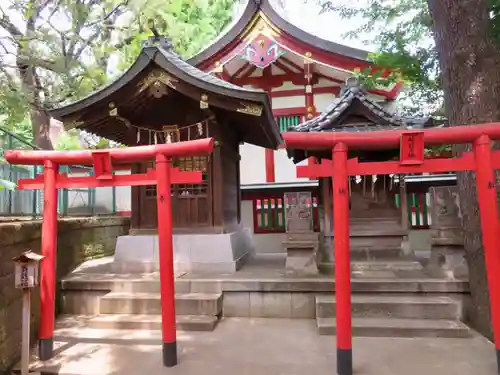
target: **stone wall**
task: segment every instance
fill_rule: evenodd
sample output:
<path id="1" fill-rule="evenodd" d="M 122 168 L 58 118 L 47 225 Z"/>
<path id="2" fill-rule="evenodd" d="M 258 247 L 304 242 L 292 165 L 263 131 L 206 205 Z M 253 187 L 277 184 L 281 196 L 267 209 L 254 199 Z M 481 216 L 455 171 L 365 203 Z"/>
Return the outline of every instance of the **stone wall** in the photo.
<path id="1" fill-rule="evenodd" d="M 14 279 L 12 258 L 27 250 L 32 250 L 40 254 L 41 234 L 41 221 L 22 221 L 0 223 L 0 368 L 0 374 L 6 372 L 20 357 L 22 296 L 20 291 L 14 288 Z M 89 259 L 112 255 L 115 251 L 116 237 L 128 233 L 130 219 L 122 217 L 99 217 L 97 218 L 74 218 L 60 219 L 58 229 L 57 275 L 58 280 L 84 261 Z M 37 287 L 32 297 L 32 340 L 37 336 L 39 310 L 39 291 Z M 56 313 L 59 309 L 59 292 L 56 298 Z"/>

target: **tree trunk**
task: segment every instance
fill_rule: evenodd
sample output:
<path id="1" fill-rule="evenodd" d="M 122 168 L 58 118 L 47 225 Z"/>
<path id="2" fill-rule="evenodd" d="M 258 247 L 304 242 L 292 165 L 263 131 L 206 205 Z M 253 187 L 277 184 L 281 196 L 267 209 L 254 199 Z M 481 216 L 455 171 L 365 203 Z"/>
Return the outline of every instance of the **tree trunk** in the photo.
<path id="1" fill-rule="evenodd" d="M 444 94 L 446 113 L 452 125 L 464 125 L 498 121 L 500 117 L 500 54 L 492 38 L 490 31 L 490 23 L 487 0 L 428 0 L 429 9 L 433 22 L 433 31 L 442 73 L 441 77 Z M 473 172 L 458 174 L 458 178 L 466 254 L 470 272 L 470 283 L 472 302 L 471 320 L 477 330 L 491 338 L 489 300 L 479 217 L 478 212 L 475 179 Z M 470 149 L 470 145 L 455 148 L 457 153 Z"/>
<path id="2" fill-rule="evenodd" d="M 35 68 L 30 66 L 19 66 L 21 81 L 23 90 L 27 95 L 29 102 L 30 119 L 32 127 L 34 142 L 37 146 L 43 149 L 52 150 L 53 147 L 50 136 L 50 117 L 47 112 L 43 107 L 40 96 L 41 88 L 38 87 Z"/>

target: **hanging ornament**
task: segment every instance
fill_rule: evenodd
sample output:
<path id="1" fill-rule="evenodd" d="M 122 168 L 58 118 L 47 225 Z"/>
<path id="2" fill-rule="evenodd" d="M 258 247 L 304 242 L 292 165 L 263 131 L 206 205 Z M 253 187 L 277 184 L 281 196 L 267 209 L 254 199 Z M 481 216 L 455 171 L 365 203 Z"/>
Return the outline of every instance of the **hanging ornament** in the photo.
<path id="1" fill-rule="evenodd" d="M 167 135 L 166 143 L 168 143 L 168 144 L 172 143 L 171 135 L 169 132 Z"/>
<path id="2" fill-rule="evenodd" d="M 372 179 L 371 190 L 372 199 L 375 199 L 375 188 L 376 182 L 378 178 L 377 175 L 372 175 Z"/>
<path id="3" fill-rule="evenodd" d="M 200 109 L 208 109 L 209 105 L 208 104 L 208 95 L 204 94 L 201 96 L 200 103 Z"/>
<path id="4" fill-rule="evenodd" d="M 137 129 L 137 144 L 141 143 L 140 142 L 141 135 L 140 133 L 140 129 Z"/>
<path id="5" fill-rule="evenodd" d="M 154 132 L 154 144 L 156 145 L 158 142 L 157 136 L 157 132 Z"/>
<path id="6" fill-rule="evenodd" d="M 355 180 L 356 184 L 358 184 L 362 182 L 362 177 L 358 175 L 359 176 L 355 176 Z"/>
<path id="7" fill-rule="evenodd" d="M 203 134 L 203 124 L 201 123 L 198 123 L 197 125 L 198 133 L 201 137 Z"/>

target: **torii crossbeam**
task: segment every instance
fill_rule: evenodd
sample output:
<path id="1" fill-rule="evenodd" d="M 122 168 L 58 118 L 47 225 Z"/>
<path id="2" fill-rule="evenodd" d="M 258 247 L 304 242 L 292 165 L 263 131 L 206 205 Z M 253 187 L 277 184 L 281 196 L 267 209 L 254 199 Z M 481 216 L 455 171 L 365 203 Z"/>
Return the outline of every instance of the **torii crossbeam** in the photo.
<path id="1" fill-rule="evenodd" d="M 31 179 L 21 179 L 18 183 L 20 189 L 44 189 L 44 204 L 42 230 L 42 255 L 46 256 L 42 264 L 40 290 L 41 301 L 40 307 L 39 356 L 41 360 L 47 360 L 53 357 L 53 345 L 55 310 L 57 231 L 57 188 L 68 188 L 157 185 L 158 226 L 163 348 L 163 364 L 168 367 L 175 366 L 177 361 L 175 298 L 173 258 L 171 184 L 194 184 L 202 182 L 202 171 L 183 172 L 176 168 L 171 168 L 170 157 L 209 155 L 213 151 L 214 143 L 212 138 L 199 140 L 157 145 L 90 151 L 35 151 L 13 150 L 5 152 L 5 158 L 10 164 L 44 165 L 44 173 Z M 120 175 L 113 175 L 113 165 L 148 161 L 156 161 L 155 167 L 142 174 Z M 94 176 L 72 177 L 58 173 L 59 165 L 94 165 Z"/>

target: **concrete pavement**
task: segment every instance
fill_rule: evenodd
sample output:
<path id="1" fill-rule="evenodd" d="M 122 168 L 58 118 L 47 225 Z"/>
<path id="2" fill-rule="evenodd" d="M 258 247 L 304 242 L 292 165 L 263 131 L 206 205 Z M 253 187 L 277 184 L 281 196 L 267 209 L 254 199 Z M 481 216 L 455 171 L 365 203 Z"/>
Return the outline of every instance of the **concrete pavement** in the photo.
<path id="1" fill-rule="evenodd" d="M 34 362 L 34 370 L 49 373 L 80 375 L 141 375 L 146 374 L 193 375 L 331 375 L 336 374 L 336 360 L 335 337 L 318 335 L 314 320 L 224 318 L 214 332 L 178 332 L 179 366 L 168 369 L 161 366 L 161 332 L 157 331 L 89 329 L 79 317 L 69 317 L 58 323 L 56 334 L 57 354 L 54 359 L 44 364 Z M 496 375 L 495 351 L 492 344 L 479 335 L 469 339 L 446 339 L 424 338 L 407 339 L 395 338 L 354 338 L 353 345 L 355 374 L 362 375 Z"/>

